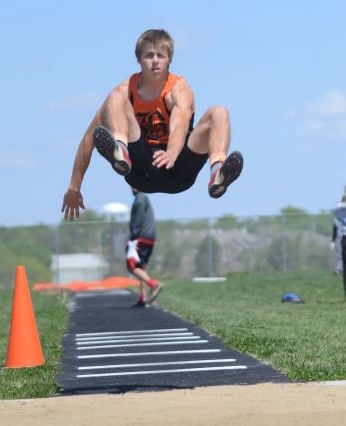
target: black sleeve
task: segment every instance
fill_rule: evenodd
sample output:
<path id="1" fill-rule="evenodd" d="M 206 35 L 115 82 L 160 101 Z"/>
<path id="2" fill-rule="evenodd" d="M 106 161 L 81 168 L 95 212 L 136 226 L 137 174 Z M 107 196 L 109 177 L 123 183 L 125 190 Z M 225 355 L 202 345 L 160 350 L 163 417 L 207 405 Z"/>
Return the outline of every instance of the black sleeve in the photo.
<path id="1" fill-rule="evenodd" d="M 335 223 L 333 225 L 332 237 L 332 241 L 334 242 L 336 238 L 337 234 L 337 227 Z"/>

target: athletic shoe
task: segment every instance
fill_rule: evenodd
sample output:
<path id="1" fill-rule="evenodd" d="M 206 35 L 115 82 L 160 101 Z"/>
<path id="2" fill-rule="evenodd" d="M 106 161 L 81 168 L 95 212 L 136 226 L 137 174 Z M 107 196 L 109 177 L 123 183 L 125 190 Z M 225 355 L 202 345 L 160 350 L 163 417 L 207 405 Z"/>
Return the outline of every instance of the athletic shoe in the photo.
<path id="1" fill-rule="evenodd" d="M 218 198 L 222 196 L 226 191 L 228 186 L 238 178 L 241 173 L 243 166 L 243 159 L 242 154 L 238 151 L 234 151 L 227 157 L 223 164 L 212 173 L 210 181 L 208 187 L 209 195 L 213 198 Z"/>
<path id="2" fill-rule="evenodd" d="M 163 290 L 164 286 L 162 283 L 158 282 L 155 286 L 151 288 L 151 293 L 148 302 L 149 305 L 153 303 L 158 296 L 161 291 Z"/>
<path id="3" fill-rule="evenodd" d="M 114 170 L 121 175 L 125 176 L 130 173 L 132 164 L 131 163 L 126 145 L 119 141 L 115 141 L 110 133 L 104 126 L 99 126 L 95 128 L 93 136 L 94 144 L 99 154 L 103 156 L 111 165 Z"/>
<path id="4" fill-rule="evenodd" d="M 132 306 L 135 307 L 146 307 L 148 306 L 146 301 L 140 300 L 139 300 Z"/>

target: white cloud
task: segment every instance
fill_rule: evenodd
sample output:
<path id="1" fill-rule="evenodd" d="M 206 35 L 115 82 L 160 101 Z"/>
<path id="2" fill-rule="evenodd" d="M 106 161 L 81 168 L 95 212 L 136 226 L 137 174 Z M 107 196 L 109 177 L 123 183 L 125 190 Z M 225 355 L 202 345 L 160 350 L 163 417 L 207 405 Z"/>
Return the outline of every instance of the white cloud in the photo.
<path id="1" fill-rule="evenodd" d="M 57 100 L 53 100 L 46 102 L 45 109 L 49 111 L 70 111 L 83 108 L 87 108 L 92 107 L 97 108 L 102 101 L 102 96 L 96 93 L 92 92 L 87 92 L 89 93 L 79 94 L 73 95 L 68 97 Z"/>
<path id="2" fill-rule="evenodd" d="M 298 108 L 292 108 L 288 110 L 287 115 L 288 118 L 297 120 L 300 122 L 299 127 L 304 136 L 312 136 L 315 138 L 328 138 L 329 141 L 333 140 L 336 141 L 346 141 L 346 93 L 340 90 L 332 89 L 323 94 L 319 99 L 310 101 Z"/>
<path id="3" fill-rule="evenodd" d="M 337 90 L 329 90 L 319 99 L 315 101 L 307 103 L 304 108 L 305 113 L 308 115 L 317 116 L 323 118 L 333 118 L 342 117 L 346 119 L 346 94 L 341 91 Z"/>
<path id="4" fill-rule="evenodd" d="M 326 128 L 326 123 L 322 121 L 315 118 L 307 118 L 304 122 L 302 128 L 303 126 L 303 129 L 304 133 L 311 134 L 315 134 L 322 133 Z"/>
<path id="5" fill-rule="evenodd" d="M 335 125 L 335 129 L 337 133 L 338 134 L 346 136 L 346 117 L 336 121 Z"/>
<path id="6" fill-rule="evenodd" d="M 1 152 L 0 159 L 0 170 L 28 169 L 30 169 L 36 166 L 37 162 L 35 158 L 32 153 L 24 152 L 21 150 L 17 150 L 15 151 L 9 151 Z"/>

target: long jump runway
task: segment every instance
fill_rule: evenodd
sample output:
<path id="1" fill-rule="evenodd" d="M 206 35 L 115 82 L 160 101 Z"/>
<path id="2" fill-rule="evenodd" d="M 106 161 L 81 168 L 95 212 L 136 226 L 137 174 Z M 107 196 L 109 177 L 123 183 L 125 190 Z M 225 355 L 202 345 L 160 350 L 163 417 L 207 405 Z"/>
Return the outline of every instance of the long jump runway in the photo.
<path id="1" fill-rule="evenodd" d="M 57 378 L 63 394 L 108 393 L 120 393 L 132 391 L 147 391 L 192 388 L 203 386 L 220 385 L 252 384 L 268 382 L 290 382 L 286 376 L 253 358 L 225 347 L 222 341 L 190 323 L 160 308 L 158 304 L 145 309 L 132 307 L 138 296 L 126 289 L 99 293 L 76 293 L 72 298 L 70 305 L 69 329 L 63 340 L 63 355 L 61 361 L 61 375 Z"/>

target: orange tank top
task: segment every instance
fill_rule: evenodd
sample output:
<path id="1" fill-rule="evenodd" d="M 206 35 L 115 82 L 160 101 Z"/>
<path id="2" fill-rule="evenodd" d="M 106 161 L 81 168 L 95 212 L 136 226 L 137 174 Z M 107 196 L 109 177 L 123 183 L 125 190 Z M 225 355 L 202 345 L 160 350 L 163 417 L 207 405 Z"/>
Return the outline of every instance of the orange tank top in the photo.
<path id="1" fill-rule="evenodd" d="M 136 118 L 141 129 L 142 135 L 149 145 L 154 145 L 167 144 L 169 132 L 169 122 L 170 112 L 167 108 L 164 99 L 166 94 L 170 92 L 176 81 L 182 78 L 169 72 L 166 83 L 158 97 L 152 100 L 146 101 L 142 100 L 138 94 L 137 90 L 140 73 L 136 73 L 131 76 L 129 82 L 129 98 L 133 107 Z"/>

